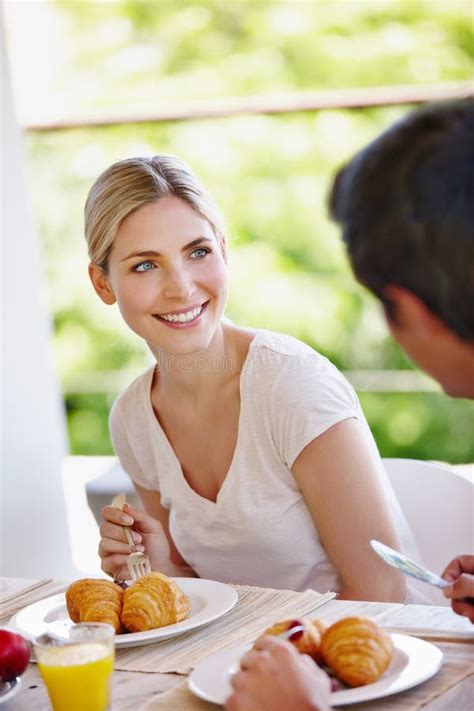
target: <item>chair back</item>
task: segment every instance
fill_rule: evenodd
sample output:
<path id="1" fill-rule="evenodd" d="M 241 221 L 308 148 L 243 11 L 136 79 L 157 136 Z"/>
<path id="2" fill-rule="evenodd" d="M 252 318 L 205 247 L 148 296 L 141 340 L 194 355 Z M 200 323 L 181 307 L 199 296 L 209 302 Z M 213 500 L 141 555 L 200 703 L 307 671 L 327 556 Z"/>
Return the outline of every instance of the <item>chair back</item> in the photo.
<path id="1" fill-rule="evenodd" d="M 472 552 L 474 548 L 474 482 L 468 471 L 430 462 L 410 459 L 384 458 L 383 463 L 393 489 L 415 538 L 421 557 L 421 563 L 434 572 L 440 574 L 451 560 L 458 555 Z"/>

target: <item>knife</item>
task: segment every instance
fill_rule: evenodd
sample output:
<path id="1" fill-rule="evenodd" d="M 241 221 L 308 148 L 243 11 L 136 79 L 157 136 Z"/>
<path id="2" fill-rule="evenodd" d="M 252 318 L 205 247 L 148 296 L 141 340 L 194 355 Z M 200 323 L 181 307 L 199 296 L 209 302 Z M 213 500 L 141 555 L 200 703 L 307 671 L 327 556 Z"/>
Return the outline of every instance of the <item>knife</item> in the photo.
<path id="1" fill-rule="evenodd" d="M 374 539 L 371 539 L 370 543 L 374 551 L 388 564 L 409 576 L 440 588 L 444 588 L 450 585 L 446 580 L 412 560 L 405 555 Z"/>

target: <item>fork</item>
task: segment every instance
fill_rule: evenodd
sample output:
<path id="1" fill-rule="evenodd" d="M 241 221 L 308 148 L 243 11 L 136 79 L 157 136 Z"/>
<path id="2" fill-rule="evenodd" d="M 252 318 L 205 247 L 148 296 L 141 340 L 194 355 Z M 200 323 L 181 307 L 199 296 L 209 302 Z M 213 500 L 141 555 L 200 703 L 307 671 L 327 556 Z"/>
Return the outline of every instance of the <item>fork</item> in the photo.
<path id="1" fill-rule="evenodd" d="M 126 537 L 131 552 L 127 559 L 127 566 L 131 580 L 135 580 L 151 572 L 151 566 L 149 558 L 145 553 L 136 551 L 136 547 L 133 541 L 132 535 L 128 526 L 123 525 L 122 528 Z M 125 494 L 117 494 L 112 501 L 112 506 L 123 510 L 123 507 L 126 502 L 126 498 Z"/>
<path id="2" fill-rule="evenodd" d="M 280 638 L 290 641 L 297 641 L 304 633 L 306 629 L 305 625 L 299 620 L 294 620 L 291 625 L 288 629 L 276 635 Z"/>

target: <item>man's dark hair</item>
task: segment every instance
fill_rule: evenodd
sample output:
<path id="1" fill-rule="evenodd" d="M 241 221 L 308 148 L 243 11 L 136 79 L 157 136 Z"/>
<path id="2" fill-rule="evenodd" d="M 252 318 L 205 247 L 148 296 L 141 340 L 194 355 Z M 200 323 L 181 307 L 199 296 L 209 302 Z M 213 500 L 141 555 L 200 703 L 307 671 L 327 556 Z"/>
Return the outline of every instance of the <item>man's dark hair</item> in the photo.
<path id="1" fill-rule="evenodd" d="M 466 340 L 474 339 L 474 98 L 461 101 L 431 105 L 415 112 L 397 123 L 354 157 L 336 176 L 330 198 L 330 215 L 343 227 L 343 235 L 356 277 L 381 299 L 390 319 L 397 319 L 392 305 L 384 292 L 387 285 L 397 285 L 411 291 L 456 334 Z"/>

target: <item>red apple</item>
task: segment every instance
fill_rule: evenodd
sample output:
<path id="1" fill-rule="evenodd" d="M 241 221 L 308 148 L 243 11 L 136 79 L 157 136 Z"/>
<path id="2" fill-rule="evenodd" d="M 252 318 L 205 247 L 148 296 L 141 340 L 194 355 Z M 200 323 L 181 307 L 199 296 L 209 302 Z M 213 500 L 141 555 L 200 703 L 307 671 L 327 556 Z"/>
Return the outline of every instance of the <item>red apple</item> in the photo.
<path id="1" fill-rule="evenodd" d="M 22 636 L 9 631 L 5 629 L 0 629 L 0 679 L 3 683 L 9 681 L 22 674 L 27 667 L 30 656 L 30 649 L 28 643 Z"/>

